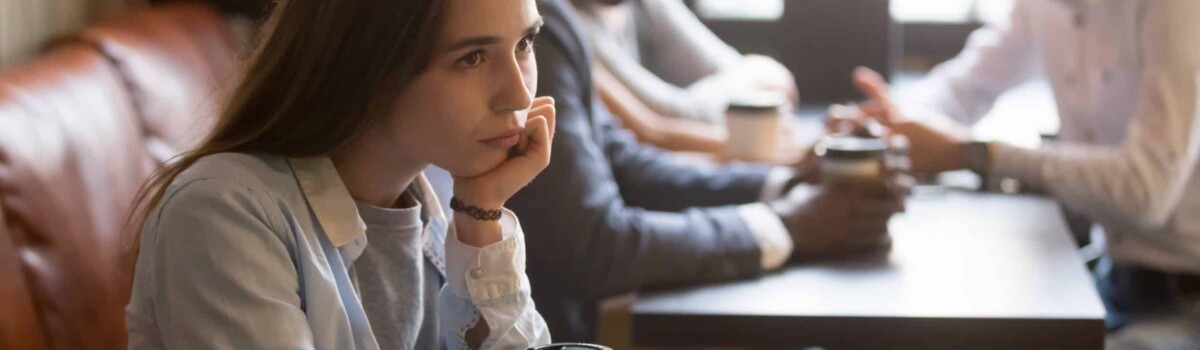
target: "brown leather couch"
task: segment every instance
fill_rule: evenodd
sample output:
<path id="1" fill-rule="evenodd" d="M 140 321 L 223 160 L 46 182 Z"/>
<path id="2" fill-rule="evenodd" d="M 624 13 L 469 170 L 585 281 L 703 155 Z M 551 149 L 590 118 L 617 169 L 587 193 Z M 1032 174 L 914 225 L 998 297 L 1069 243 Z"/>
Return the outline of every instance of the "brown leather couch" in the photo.
<path id="1" fill-rule="evenodd" d="M 222 93 L 233 77 L 239 51 L 221 16 L 206 6 L 184 3 L 137 10 L 62 40 L 30 63 L 0 71 L 0 349 L 120 349 L 125 347 L 124 308 L 128 300 L 133 258 L 128 252 L 133 243 L 126 221 L 135 194 L 160 161 L 196 143 L 213 122 Z"/>

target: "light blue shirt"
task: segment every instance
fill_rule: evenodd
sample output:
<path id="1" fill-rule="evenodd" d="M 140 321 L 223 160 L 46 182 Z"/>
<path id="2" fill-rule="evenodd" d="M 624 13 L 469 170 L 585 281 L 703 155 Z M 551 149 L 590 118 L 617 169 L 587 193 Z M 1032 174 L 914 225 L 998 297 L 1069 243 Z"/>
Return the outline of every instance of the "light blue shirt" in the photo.
<path id="1" fill-rule="evenodd" d="M 203 157 L 173 181 L 143 227 L 127 322 L 130 349 L 379 349 L 349 270 L 367 244 L 365 228 L 353 201 L 328 157 L 288 158 L 263 154 L 227 153 Z M 466 349 L 465 333 L 482 317 L 490 329 L 482 348 L 523 348 L 551 341 L 544 320 L 535 310 L 525 269 L 524 235 L 514 215 L 505 209 L 503 241 L 479 249 L 460 242 L 442 214 L 429 183 L 422 176 L 411 185 L 423 206 L 435 211 L 422 235 L 424 257 L 447 277 L 438 299 L 438 321 L 446 348 Z"/>

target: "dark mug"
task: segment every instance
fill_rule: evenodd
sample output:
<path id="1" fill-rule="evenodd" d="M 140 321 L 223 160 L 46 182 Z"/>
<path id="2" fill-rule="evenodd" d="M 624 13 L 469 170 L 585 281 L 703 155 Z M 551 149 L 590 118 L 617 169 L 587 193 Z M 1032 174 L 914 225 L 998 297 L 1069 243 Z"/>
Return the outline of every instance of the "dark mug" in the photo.
<path id="1" fill-rule="evenodd" d="M 531 347 L 526 350 L 612 350 L 611 348 L 599 345 L 582 343 L 558 343 L 537 347 Z"/>

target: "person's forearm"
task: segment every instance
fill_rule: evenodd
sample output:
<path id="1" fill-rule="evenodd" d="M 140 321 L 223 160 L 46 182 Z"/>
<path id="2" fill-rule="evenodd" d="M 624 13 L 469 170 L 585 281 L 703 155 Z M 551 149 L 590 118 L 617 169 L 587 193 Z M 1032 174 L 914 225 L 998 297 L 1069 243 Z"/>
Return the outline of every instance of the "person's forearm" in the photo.
<path id="1" fill-rule="evenodd" d="M 491 221 L 475 219 L 464 213 L 455 211 L 453 214 L 454 223 L 458 231 L 458 237 L 461 242 L 476 247 L 483 247 L 498 242 L 502 239 L 502 231 L 499 221 Z"/>
<path id="2" fill-rule="evenodd" d="M 447 284 L 439 294 L 439 322 L 443 330 L 442 334 L 448 349 L 497 349 L 523 348 L 550 343 L 550 336 L 546 324 L 534 307 L 531 295 L 531 287 L 525 272 L 526 251 L 524 234 L 515 215 L 505 210 L 499 220 L 486 222 L 495 223 L 503 240 L 484 247 L 469 246 L 462 238 L 463 226 L 449 232 L 445 248 L 445 265 Z M 458 220 L 456 225 L 466 221 Z"/>
<path id="3" fill-rule="evenodd" d="M 1133 148 L 1078 145 L 1059 145 L 1037 149 L 1026 149 L 996 143 L 991 156 L 992 174 L 1016 179 L 1035 188 L 1045 189 L 1069 208 L 1096 218 L 1102 218 L 1102 222 L 1152 231 L 1164 223 L 1182 195 L 1188 179 L 1185 169 L 1194 165 L 1195 159 L 1184 158 L 1154 157 Z"/>
<path id="4" fill-rule="evenodd" d="M 663 118 L 657 132 L 658 139 L 650 142 L 662 148 L 675 151 L 681 151 L 700 152 L 715 155 L 720 155 L 724 152 L 726 145 L 725 131 L 716 125 L 705 124 L 689 120 Z"/>
<path id="5" fill-rule="evenodd" d="M 725 149 L 724 130 L 717 126 L 689 120 L 670 118 L 660 115 L 644 104 L 629 90 L 603 69 L 596 69 L 596 81 L 602 100 L 612 113 L 621 121 L 623 126 L 632 131 L 639 141 L 652 144 L 665 149 L 676 151 L 698 152 L 717 155 Z"/>
<path id="6" fill-rule="evenodd" d="M 720 127 L 705 124 L 689 120 L 664 118 L 666 117 L 656 116 L 651 120 L 643 120 L 635 117 L 636 113 L 613 105 L 611 108 L 614 116 L 621 121 L 623 126 L 634 134 L 640 142 L 651 144 L 666 150 L 686 152 L 695 152 L 718 156 L 723 152 L 726 146 L 726 139 Z"/>

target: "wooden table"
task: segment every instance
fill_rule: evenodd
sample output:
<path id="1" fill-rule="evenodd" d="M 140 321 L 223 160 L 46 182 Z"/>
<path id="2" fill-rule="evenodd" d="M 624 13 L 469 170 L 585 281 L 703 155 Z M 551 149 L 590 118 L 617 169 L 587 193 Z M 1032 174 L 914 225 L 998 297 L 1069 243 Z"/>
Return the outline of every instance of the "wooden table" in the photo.
<path id="1" fill-rule="evenodd" d="M 942 188 L 921 188 L 909 202 L 908 212 L 893 219 L 890 227 L 895 239 L 892 252 L 791 267 L 758 279 L 642 294 L 632 307 L 633 342 L 638 345 L 661 346 L 720 346 L 793 348 L 818 345 L 830 350 L 853 349 L 1103 349 L 1105 312 L 1090 276 L 1075 249 L 1055 202 L 1037 197 L 978 193 Z"/>

